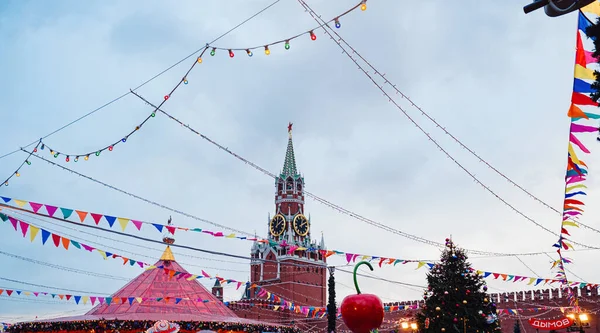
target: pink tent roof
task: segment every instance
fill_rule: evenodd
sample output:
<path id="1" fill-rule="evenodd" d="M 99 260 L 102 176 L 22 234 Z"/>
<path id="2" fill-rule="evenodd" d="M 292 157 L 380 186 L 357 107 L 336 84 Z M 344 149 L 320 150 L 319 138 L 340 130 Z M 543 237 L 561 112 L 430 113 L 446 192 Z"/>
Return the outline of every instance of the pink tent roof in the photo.
<path id="1" fill-rule="evenodd" d="M 162 269 L 156 268 L 144 272 L 131 281 L 111 296 L 115 298 L 127 298 L 126 302 L 106 304 L 99 304 L 84 315 L 58 318 L 42 321 L 49 322 L 93 320 L 105 319 L 110 320 L 138 320 L 201 321 L 225 322 L 255 324 L 268 324 L 247 319 L 240 318 L 219 300 L 195 279 L 190 281 L 184 278 L 171 277 Z M 169 246 L 161 258 L 155 265 L 179 272 L 186 273 L 188 272 L 176 262 Z M 134 299 L 129 302 L 130 297 L 150 298 L 140 303 Z M 169 297 L 169 301 L 156 301 L 152 299 Z M 181 299 L 176 305 L 176 297 Z M 208 302 L 196 301 L 198 300 L 208 300 Z"/>

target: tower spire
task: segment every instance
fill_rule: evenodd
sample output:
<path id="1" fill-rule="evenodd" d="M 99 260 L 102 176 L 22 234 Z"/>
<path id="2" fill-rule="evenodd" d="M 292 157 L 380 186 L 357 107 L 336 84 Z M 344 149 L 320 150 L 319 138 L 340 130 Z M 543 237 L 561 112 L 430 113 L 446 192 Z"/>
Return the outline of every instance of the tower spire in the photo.
<path id="1" fill-rule="evenodd" d="M 290 122 L 288 125 L 288 133 L 289 137 L 288 142 L 285 158 L 282 174 L 284 178 L 288 176 L 294 177 L 298 176 L 295 159 L 292 137 L 292 129 L 293 123 Z"/>

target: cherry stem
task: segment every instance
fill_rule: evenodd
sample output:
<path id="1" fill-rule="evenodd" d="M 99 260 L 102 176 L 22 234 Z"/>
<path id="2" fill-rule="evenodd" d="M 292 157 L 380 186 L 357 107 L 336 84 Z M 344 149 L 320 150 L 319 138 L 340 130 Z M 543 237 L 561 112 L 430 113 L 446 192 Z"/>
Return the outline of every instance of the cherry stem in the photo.
<path id="1" fill-rule="evenodd" d="M 372 266 L 369 262 L 365 261 L 362 261 L 355 265 L 353 275 L 354 285 L 357 292 L 357 294 L 361 294 L 357 281 L 357 271 L 359 266 L 363 265 L 363 264 L 368 266 L 372 272 L 374 270 Z"/>

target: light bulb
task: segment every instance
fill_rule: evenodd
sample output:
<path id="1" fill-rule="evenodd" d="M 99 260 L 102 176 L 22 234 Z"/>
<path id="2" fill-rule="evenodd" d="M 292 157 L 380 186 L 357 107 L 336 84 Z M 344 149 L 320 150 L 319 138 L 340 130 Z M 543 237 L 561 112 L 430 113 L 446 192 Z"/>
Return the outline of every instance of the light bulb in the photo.
<path id="1" fill-rule="evenodd" d="M 68 162 L 70 161 L 70 157 L 68 156 L 66 156 L 65 161 Z"/>
<path id="2" fill-rule="evenodd" d="M 156 115 L 154 111 L 151 115 L 151 117 L 155 117 Z"/>
<path id="3" fill-rule="evenodd" d="M 271 52 L 270 51 L 268 47 L 268 45 L 267 45 L 263 47 L 266 49 L 264 50 L 266 51 L 264 51 L 266 55 L 270 55 Z"/>
<path id="4" fill-rule="evenodd" d="M 89 160 L 89 155 L 86 155 L 84 158 L 85 161 Z"/>
<path id="5" fill-rule="evenodd" d="M 7 186 L 9 185 L 8 181 L 5 181 L 4 185 Z"/>
<path id="6" fill-rule="evenodd" d="M 341 23 L 340 23 L 338 18 L 337 18 L 333 21 L 335 22 L 335 26 L 336 28 L 340 28 L 341 27 Z"/>
<path id="7" fill-rule="evenodd" d="M 253 54 L 251 50 L 249 49 L 246 50 L 248 56 L 251 57 L 253 56 Z"/>
<path id="8" fill-rule="evenodd" d="M 57 158 L 59 155 L 58 151 L 56 154 L 55 152 L 54 156 L 53 154 L 54 158 Z"/>
<path id="9" fill-rule="evenodd" d="M 169 95 L 165 95 L 164 98 L 164 100 L 168 100 L 169 99 Z"/>
<path id="10" fill-rule="evenodd" d="M 187 85 L 188 83 L 188 81 L 185 77 L 183 80 L 183 83 Z"/>
<path id="11" fill-rule="evenodd" d="M 37 148 L 34 148 L 33 152 L 36 153 L 38 151 Z"/>
<path id="12" fill-rule="evenodd" d="M 97 151 L 95 154 L 96 156 L 100 156 L 101 151 Z"/>
<path id="13" fill-rule="evenodd" d="M 367 9 L 366 0 L 363 0 L 361 6 L 361 10 L 364 11 Z"/>
<path id="14" fill-rule="evenodd" d="M 228 50 L 230 58 L 233 58 L 235 55 L 233 51 L 232 50 Z"/>
<path id="15" fill-rule="evenodd" d="M 216 48 L 213 48 L 210 53 L 211 56 L 214 56 L 216 52 Z"/>
<path id="16" fill-rule="evenodd" d="M 127 139 L 126 137 L 122 139 L 121 142 L 125 143 Z"/>
<path id="17" fill-rule="evenodd" d="M 20 173 L 17 171 L 16 173 L 15 171 L 15 176 L 18 177 L 20 177 Z"/>
<path id="18" fill-rule="evenodd" d="M 51 155 L 54 155 L 54 151 L 52 149 L 50 152 Z"/>
<path id="19" fill-rule="evenodd" d="M 43 149 L 44 151 L 45 146 L 43 143 L 41 146 L 42 151 Z"/>
<path id="20" fill-rule="evenodd" d="M 79 156 L 76 156 L 74 160 L 74 162 L 78 162 Z"/>
<path id="21" fill-rule="evenodd" d="M 28 160 L 26 160 L 27 165 L 31 165 L 31 162 Z"/>
<path id="22" fill-rule="evenodd" d="M 290 44 L 288 39 L 287 41 L 285 41 L 284 49 L 285 48 L 287 50 L 291 49 L 290 48 Z"/>
<path id="23" fill-rule="evenodd" d="M 108 149 L 109 151 L 113 151 L 113 146 L 109 146 Z"/>
<path id="24" fill-rule="evenodd" d="M 198 63 L 202 63 L 202 58 L 200 57 L 198 57 L 197 60 Z"/>
<path id="25" fill-rule="evenodd" d="M 313 31 L 308 32 L 310 33 L 310 37 L 313 41 L 316 40 L 317 37 L 316 36 Z"/>

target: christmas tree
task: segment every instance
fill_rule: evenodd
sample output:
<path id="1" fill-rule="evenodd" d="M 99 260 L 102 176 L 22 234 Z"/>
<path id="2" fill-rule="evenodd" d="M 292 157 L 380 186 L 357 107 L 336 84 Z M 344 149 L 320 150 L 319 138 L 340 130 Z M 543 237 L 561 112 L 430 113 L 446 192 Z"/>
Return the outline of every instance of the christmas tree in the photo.
<path id="1" fill-rule="evenodd" d="M 456 247 L 450 239 L 446 239 L 446 247 L 442 254 L 440 262 L 433 266 L 427 276 L 428 288 L 425 292 L 424 298 L 425 304 L 417 315 L 417 321 L 422 332 L 438 332 L 481 333 L 500 332 L 500 324 L 496 312 L 496 306 L 486 293 L 487 289 L 483 277 L 479 275 L 471 268 L 464 250 Z"/>

